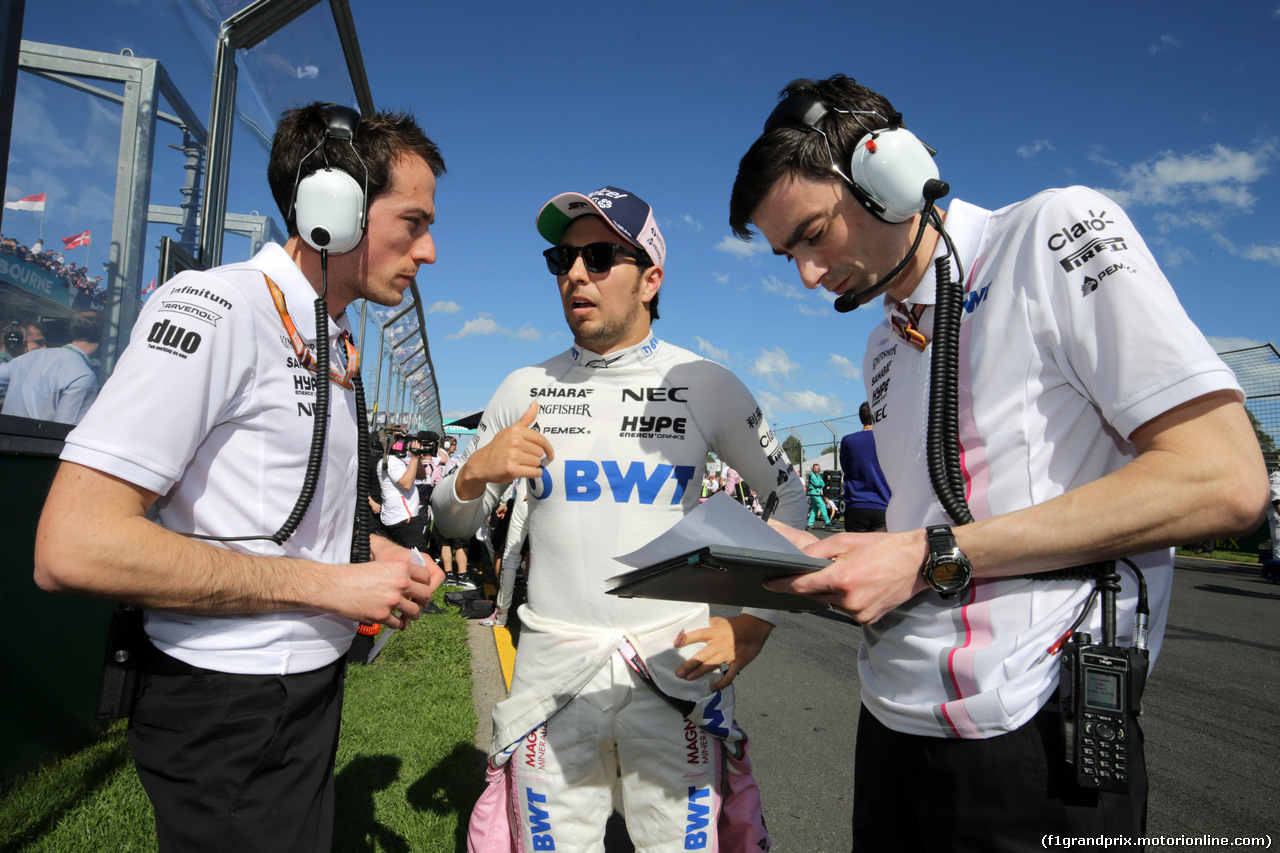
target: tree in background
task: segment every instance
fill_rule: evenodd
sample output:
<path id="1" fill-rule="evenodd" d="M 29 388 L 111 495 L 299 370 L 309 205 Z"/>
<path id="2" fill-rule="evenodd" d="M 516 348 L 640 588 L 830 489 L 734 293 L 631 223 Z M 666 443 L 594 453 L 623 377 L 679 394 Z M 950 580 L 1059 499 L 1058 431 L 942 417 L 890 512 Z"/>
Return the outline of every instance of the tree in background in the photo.
<path id="1" fill-rule="evenodd" d="M 783 441 L 783 448 L 788 458 L 794 466 L 802 463 L 803 459 L 803 447 L 799 439 L 795 435 L 790 435 Z"/>

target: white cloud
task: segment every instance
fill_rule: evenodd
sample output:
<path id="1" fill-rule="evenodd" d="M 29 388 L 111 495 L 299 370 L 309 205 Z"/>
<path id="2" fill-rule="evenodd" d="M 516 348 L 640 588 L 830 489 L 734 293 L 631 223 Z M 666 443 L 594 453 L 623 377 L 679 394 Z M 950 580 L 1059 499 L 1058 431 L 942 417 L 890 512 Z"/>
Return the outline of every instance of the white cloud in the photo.
<path id="1" fill-rule="evenodd" d="M 824 395 L 817 392 L 805 390 L 796 390 L 778 394 L 767 392 L 757 393 L 757 399 L 767 417 L 777 428 L 780 424 L 775 423 L 777 413 L 803 412 L 823 416 L 842 414 L 843 406 L 839 398 L 834 395 Z"/>
<path id="2" fill-rule="evenodd" d="M 1125 189 L 1102 189 L 1105 193 L 1124 206 L 1155 205 L 1177 206 L 1189 203 L 1213 204 L 1231 213 L 1248 213 L 1257 199 L 1248 188 L 1269 171 L 1268 164 L 1276 156 L 1277 142 L 1271 139 L 1257 145 L 1253 150 L 1241 151 L 1216 143 L 1210 150 L 1179 156 L 1168 150 L 1145 162 L 1123 169 L 1114 164 Z"/>
<path id="3" fill-rule="evenodd" d="M 1154 55 L 1180 46 L 1182 42 L 1170 34 L 1162 34 L 1157 43 L 1149 46 L 1149 52 Z"/>
<path id="4" fill-rule="evenodd" d="M 1235 337 L 1220 337 L 1208 336 L 1207 339 L 1213 348 L 1215 352 L 1220 353 L 1231 352 L 1237 350 L 1261 346 L 1265 344 L 1265 341 L 1260 341 L 1247 338 Z"/>
<path id="5" fill-rule="evenodd" d="M 684 224 L 696 232 L 700 232 L 705 230 L 703 225 L 688 214 L 686 214 L 681 218 Z"/>
<path id="6" fill-rule="evenodd" d="M 1051 151 L 1056 150 L 1052 144 L 1047 140 L 1037 140 L 1029 145 L 1020 146 L 1017 150 L 1017 154 L 1025 159 L 1031 159 L 1043 151 Z"/>
<path id="7" fill-rule="evenodd" d="M 1247 260 L 1262 261 L 1280 266 L 1280 243 L 1268 245 L 1256 245 L 1245 247 L 1239 247 L 1226 237 L 1220 234 L 1213 234 L 1213 239 L 1221 246 L 1235 256 Z"/>
<path id="8" fill-rule="evenodd" d="M 446 336 L 446 340 L 453 340 L 475 335 L 510 334 L 509 330 L 505 329 L 497 324 L 490 315 L 480 315 L 475 318 L 466 322 L 459 331 Z"/>
<path id="9" fill-rule="evenodd" d="M 699 336 L 694 336 L 697 343 L 697 351 L 702 354 L 715 361 L 726 364 L 729 360 L 729 355 L 728 351 L 716 347 L 708 341 Z"/>
<path id="10" fill-rule="evenodd" d="M 801 300 L 806 299 L 806 292 L 803 286 L 791 283 L 785 282 L 776 276 L 772 276 L 762 280 L 762 285 L 767 292 L 786 297 L 790 299 Z"/>
<path id="11" fill-rule="evenodd" d="M 480 313 L 474 319 L 466 321 L 458 331 L 446 336 L 445 340 L 455 340 L 471 336 L 477 336 L 500 335 L 526 341 L 533 341 L 540 340 L 542 336 L 541 331 L 533 327 L 527 325 L 514 332 L 500 325 L 488 314 Z"/>
<path id="12" fill-rule="evenodd" d="M 713 277 L 716 282 L 722 284 L 728 284 L 730 280 L 730 274 L 715 273 Z"/>
<path id="13" fill-rule="evenodd" d="M 742 259 L 747 259 L 770 252 L 770 248 L 762 241 L 744 241 L 732 236 L 726 236 L 716 245 L 715 249 Z"/>
<path id="14" fill-rule="evenodd" d="M 840 376 L 854 380 L 861 378 L 861 373 L 860 368 L 853 363 L 850 359 L 841 355 L 832 353 L 829 358 L 828 364 L 828 368 L 833 372 Z"/>
<path id="15" fill-rule="evenodd" d="M 456 313 L 462 309 L 457 303 L 450 301 L 435 301 L 426 312 L 430 314 L 439 313 L 447 313 L 449 314 Z"/>
<path id="16" fill-rule="evenodd" d="M 771 350 L 762 350 L 758 358 L 750 369 L 753 374 L 764 377 L 772 377 L 779 374 L 785 377 L 790 375 L 790 373 L 800 368 L 800 365 L 792 360 L 781 347 Z"/>

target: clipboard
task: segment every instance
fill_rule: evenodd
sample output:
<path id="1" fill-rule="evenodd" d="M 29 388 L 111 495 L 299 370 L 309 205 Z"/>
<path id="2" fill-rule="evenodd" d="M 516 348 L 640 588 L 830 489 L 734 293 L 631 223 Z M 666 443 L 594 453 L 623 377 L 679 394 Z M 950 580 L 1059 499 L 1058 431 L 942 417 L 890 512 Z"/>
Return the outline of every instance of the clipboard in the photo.
<path id="1" fill-rule="evenodd" d="M 630 598 L 648 598 L 793 611 L 826 610 L 827 605 L 803 595 L 770 591 L 761 586 L 764 579 L 815 572 L 831 564 L 829 560 L 804 555 L 730 546 L 708 545 L 666 560 L 607 579 L 606 594 Z"/>

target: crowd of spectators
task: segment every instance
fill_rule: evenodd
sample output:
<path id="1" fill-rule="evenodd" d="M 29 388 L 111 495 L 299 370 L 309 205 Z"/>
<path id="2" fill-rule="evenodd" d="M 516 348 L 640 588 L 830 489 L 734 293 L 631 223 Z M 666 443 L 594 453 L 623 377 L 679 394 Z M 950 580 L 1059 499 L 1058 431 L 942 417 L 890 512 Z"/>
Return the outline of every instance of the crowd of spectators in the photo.
<path id="1" fill-rule="evenodd" d="M 102 311 L 105 307 L 103 296 L 106 290 L 102 276 L 90 277 L 88 267 L 65 260 L 62 252 L 46 249 L 43 240 L 39 240 L 30 247 L 21 244 L 14 238 L 0 236 L 0 251 L 38 268 L 61 280 L 66 286 L 72 297 L 72 308 L 77 311 L 92 310 Z"/>

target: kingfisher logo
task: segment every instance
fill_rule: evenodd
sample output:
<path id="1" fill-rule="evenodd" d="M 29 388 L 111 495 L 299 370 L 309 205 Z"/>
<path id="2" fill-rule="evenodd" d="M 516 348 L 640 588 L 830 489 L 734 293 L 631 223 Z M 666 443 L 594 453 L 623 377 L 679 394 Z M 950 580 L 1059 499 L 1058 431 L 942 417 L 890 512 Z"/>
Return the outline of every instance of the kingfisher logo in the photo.
<path id="1" fill-rule="evenodd" d="M 693 480 L 696 470 L 694 466 L 674 466 L 667 464 L 655 464 L 651 470 L 641 461 L 632 461 L 624 474 L 618 461 L 565 460 L 563 464 L 563 480 L 564 500 L 576 502 L 591 502 L 610 498 L 617 504 L 630 504 L 633 492 L 641 505 L 654 505 L 668 481 L 674 481 L 675 485 L 670 505 L 680 504 L 689 483 Z M 543 469 L 542 478 L 529 480 L 530 496 L 543 501 L 556 493 L 556 484 L 549 467 Z M 602 472 L 608 494 L 599 481 Z"/>
<path id="2" fill-rule="evenodd" d="M 709 835 L 706 830 L 710 823 L 711 805 L 711 792 L 709 787 L 702 788 L 688 787 L 687 804 L 686 827 L 684 850 L 698 850 L 707 849 L 709 841 Z"/>
<path id="3" fill-rule="evenodd" d="M 549 810 L 544 807 L 546 803 L 546 795 L 534 792 L 532 788 L 526 788 L 526 799 L 529 825 L 532 838 L 532 850 L 556 850 L 554 838 L 551 832 L 551 827 Z"/>

